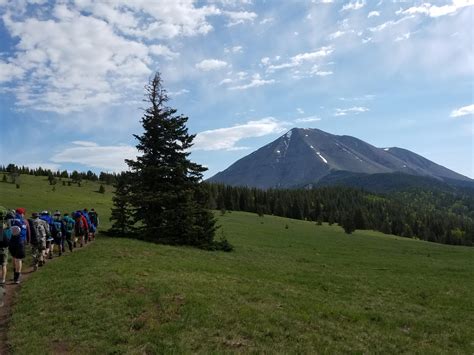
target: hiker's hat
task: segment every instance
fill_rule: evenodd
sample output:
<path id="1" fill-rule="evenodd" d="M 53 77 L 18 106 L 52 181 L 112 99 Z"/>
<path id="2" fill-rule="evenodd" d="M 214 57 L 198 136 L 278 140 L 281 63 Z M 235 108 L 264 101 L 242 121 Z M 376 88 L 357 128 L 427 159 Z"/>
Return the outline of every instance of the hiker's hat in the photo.
<path id="1" fill-rule="evenodd" d="M 25 208 L 17 208 L 16 211 L 17 214 L 25 214 L 26 210 Z"/>

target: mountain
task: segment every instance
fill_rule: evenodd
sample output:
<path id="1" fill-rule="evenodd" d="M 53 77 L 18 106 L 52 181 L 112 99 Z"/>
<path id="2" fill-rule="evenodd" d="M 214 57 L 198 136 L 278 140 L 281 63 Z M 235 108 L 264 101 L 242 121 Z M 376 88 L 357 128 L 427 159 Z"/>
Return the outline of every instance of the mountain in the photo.
<path id="1" fill-rule="evenodd" d="M 351 185 L 350 181 L 354 179 L 363 185 L 362 181 L 371 175 L 378 174 L 377 183 L 389 177 L 393 180 L 391 174 L 395 173 L 399 176 L 415 176 L 433 179 L 440 183 L 461 184 L 468 186 L 474 186 L 474 181 L 408 150 L 396 147 L 388 148 L 378 148 L 354 137 L 344 135 L 340 136 L 327 133 L 318 129 L 306 129 L 294 128 L 279 138 L 237 161 L 225 170 L 211 177 L 208 181 L 223 183 L 234 186 L 246 186 L 262 188 L 290 188 L 316 185 L 320 183 L 324 185 L 343 181 L 347 184 Z"/>

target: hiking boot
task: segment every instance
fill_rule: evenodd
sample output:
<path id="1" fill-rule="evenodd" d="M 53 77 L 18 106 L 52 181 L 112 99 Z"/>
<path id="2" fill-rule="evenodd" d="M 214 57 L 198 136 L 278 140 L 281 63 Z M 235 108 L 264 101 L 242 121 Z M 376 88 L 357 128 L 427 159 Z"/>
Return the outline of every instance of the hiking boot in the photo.
<path id="1" fill-rule="evenodd" d="M 20 283 L 20 279 L 21 275 L 19 272 L 15 272 L 14 274 L 14 278 L 13 280 L 15 284 L 19 284 Z"/>

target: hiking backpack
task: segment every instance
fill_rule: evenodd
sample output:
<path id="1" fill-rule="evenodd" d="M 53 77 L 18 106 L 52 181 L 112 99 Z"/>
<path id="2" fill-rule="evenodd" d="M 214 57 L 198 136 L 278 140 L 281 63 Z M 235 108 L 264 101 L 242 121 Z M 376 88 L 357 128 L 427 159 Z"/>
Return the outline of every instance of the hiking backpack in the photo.
<path id="1" fill-rule="evenodd" d="M 21 229 L 20 230 L 19 238 L 12 238 L 16 240 L 17 239 L 21 242 L 25 242 L 27 238 L 27 226 L 24 221 L 24 220 L 17 216 L 14 218 L 9 220 L 10 225 L 11 227 L 15 226 Z"/>
<path id="2" fill-rule="evenodd" d="M 3 228 L 3 223 L 0 227 L 0 248 L 7 248 L 9 245 L 10 241 L 12 237 L 12 233 L 10 228 L 9 227 Z"/>
<path id="3" fill-rule="evenodd" d="M 51 233 L 53 238 L 61 238 L 62 234 L 62 225 L 60 221 L 58 221 L 54 220 L 51 225 L 52 228 Z"/>
<path id="4" fill-rule="evenodd" d="M 84 233 L 84 224 L 81 217 L 80 217 L 76 219 L 75 224 L 75 232 L 76 236 L 82 236 Z"/>
<path id="5" fill-rule="evenodd" d="M 73 219 L 68 217 L 63 219 L 63 222 L 66 232 L 71 235 L 74 230 L 75 223 Z"/>
<path id="6" fill-rule="evenodd" d="M 98 217 L 96 212 L 94 211 L 90 211 L 89 214 L 90 221 L 91 221 L 93 225 L 98 226 Z"/>

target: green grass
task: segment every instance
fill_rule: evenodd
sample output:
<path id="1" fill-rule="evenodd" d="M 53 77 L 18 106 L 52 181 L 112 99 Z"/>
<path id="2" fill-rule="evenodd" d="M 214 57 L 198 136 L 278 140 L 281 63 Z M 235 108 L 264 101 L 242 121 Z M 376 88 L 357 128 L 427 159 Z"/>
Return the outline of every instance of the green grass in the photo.
<path id="1" fill-rule="evenodd" d="M 58 209 L 63 213 L 85 208 L 94 208 L 99 214 L 103 223 L 107 225 L 110 214 L 111 201 L 113 188 L 109 185 L 104 185 L 106 191 L 104 194 L 98 193 L 100 184 L 84 180 L 79 188 L 76 183 L 71 186 L 63 186 L 61 180 L 54 186 L 49 185 L 47 177 L 38 177 L 27 175 L 21 175 L 21 181 L 19 190 L 14 184 L 0 182 L 0 205 L 9 208 L 23 207 L 27 209 L 27 215 L 30 216 L 32 212 L 39 212 L 43 210 L 54 211 Z M 0 173 L 0 178 L 4 175 Z"/>
<path id="2" fill-rule="evenodd" d="M 253 352 L 350 353 L 474 353 L 474 304 L 474 249 L 435 244 L 383 235 L 377 232 L 359 231 L 349 236 L 338 227 L 268 216 L 261 218 L 253 214 L 232 212 L 218 218 L 225 235 L 237 247 L 234 253 L 208 252 L 194 249 L 156 245 L 134 240 L 101 237 L 87 249 L 61 258 L 42 269 L 22 285 L 9 330 L 9 339 L 15 353 L 23 354 L 59 352 L 86 353 Z M 83 193 L 81 203 L 96 206 L 94 192 Z M 19 201 L 27 208 L 43 208 L 27 199 Z M 50 208 L 62 207 L 55 194 Z M 49 203 L 49 193 L 43 197 Z"/>

